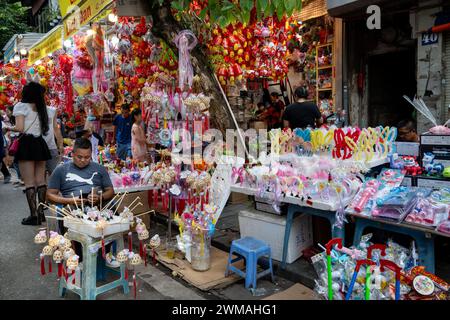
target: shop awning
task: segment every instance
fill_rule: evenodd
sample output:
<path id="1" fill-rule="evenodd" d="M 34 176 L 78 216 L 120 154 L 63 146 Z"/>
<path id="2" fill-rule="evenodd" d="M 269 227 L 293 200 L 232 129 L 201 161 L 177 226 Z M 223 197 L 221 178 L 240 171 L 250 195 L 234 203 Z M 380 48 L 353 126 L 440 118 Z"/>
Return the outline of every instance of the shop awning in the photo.
<path id="1" fill-rule="evenodd" d="M 33 65 L 36 61 L 45 57 L 49 54 L 57 50 L 62 48 L 63 43 L 62 40 L 62 24 L 54 28 L 50 31 L 47 34 L 44 38 L 36 43 L 30 48 L 29 52 L 28 61 L 28 65 Z"/>
<path id="2" fill-rule="evenodd" d="M 78 5 L 83 1 L 81 0 L 58 0 L 59 4 L 60 12 L 61 12 L 61 16 L 64 18 L 71 12 L 78 7 Z"/>
<path id="3" fill-rule="evenodd" d="M 82 27 L 87 24 L 92 20 L 108 6 L 114 1 L 112 0 L 88 0 L 81 5 L 81 6 L 65 19 L 64 24 L 64 38 L 68 38 L 72 36 Z"/>

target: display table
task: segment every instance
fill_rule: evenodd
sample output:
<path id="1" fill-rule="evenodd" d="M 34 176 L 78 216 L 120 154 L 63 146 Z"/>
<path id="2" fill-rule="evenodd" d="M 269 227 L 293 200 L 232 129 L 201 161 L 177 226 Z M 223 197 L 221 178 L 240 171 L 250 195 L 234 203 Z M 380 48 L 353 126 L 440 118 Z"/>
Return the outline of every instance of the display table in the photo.
<path id="1" fill-rule="evenodd" d="M 280 199 L 281 203 L 287 203 L 288 207 L 286 225 L 284 238 L 282 262 L 281 266 L 284 270 L 286 267 L 286 262 L 289 238 L 295 214 L 300 214 L 302 213 L 322 217 L 327 219 L 330 221 L 332 237 L 336 237 L 345 238 L 345 231 L 344 227 L 341 229 L 333 228 L 335 221 L 335 214 L 338 207 L 337 203 L 328 203 L 322 200 L 318 201 L 307 202 L 307 200 L 296 197 L 288 196 Z M 258 193 L 258 189 L 242 187 L 238 185 L 231 185 L 231 192 L 237 192 L 255 196 Z"/>
<path id="2" fill-rule="evenodd" d="M 82 244 L 83 266 L 81 281 L 81 286 L 76 286 L 70 283 L 67 283 L 65 277 L 60 277 L 59 288 L 59 293 L 62 298 L 65 294 L 66 290 L 70 290 L 80 296 L 81 300 L 95 300 L 97 295 L 108 291 L 117 287 L 123 287 L 124 294 L 129 294 L 129 287 L 128 280 L 125 279 L 125 270 L 126 266 L 122 263 L 120 267 L 120 278 L 103 286 L 97 287 L 97 255 L 100 249 L 101 253 L 101 239 L 96 239 L 75 231 L 69 229 L 67 233 L 67 239 L 78 242 Z M 124 247 L 123 233 L 117 233 L 104 238 L 105 245 L 114 241 L 117 243 L 117 251 L 121 251 Z"/>
<path id="3" fill-rule="evenodd" d="M 381 219 L 357 214 L 349 214 L 355 218 L 355 230 L 353 244 L 355 246 L 359 245 L 362 236 L 365 229 L 369 227 L 407 235 L 411 237 L 416 241 L 419 259 L 419 265 L 425 266 L 428 272 L 435 273 L 434 239 L 436 235 L 447 237 L 450 237 L 448 235 L 426 227 L 423 227 L 409 223 L 401 222 L 401 223 L 385 219 Z"/>
<path id="4" fill-rule="evenodd" d="M 124 187 L 114 188 L 115 194 L 120 193 L 125 193 L 123 192 L 131 193 L 135 192 L 148 191 L 158 189 L 154 186 L 150 185 L 144 185 L 142 186 Z"/>

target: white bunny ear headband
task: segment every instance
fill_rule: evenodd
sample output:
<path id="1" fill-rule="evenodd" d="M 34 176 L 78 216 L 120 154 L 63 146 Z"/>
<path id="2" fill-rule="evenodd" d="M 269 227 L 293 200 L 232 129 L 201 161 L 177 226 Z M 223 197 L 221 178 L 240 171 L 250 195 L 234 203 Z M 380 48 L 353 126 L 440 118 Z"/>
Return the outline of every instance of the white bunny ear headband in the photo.
<path id="1" fill-rule="evenodd" d="M 41 78 L 38 73 L 32 74 L 28 71 L 26 74 L 26 79 L 27 83 L 33 82 L 38 83 L 40 83 Z"/>

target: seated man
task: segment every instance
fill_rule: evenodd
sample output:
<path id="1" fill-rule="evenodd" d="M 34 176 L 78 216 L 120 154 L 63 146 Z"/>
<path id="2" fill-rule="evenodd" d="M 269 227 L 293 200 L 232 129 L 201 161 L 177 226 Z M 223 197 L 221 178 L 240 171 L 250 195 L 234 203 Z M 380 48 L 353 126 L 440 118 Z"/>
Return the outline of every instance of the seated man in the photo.
<path id="1" fill-rule="evenodd" d="M 102 196 L 102 204 L 105 205 L 114 195 L 114 191 L 113 186 L 106 168 L 97 163 L 91 161 L 92 146 L 90 141 L 84 138 L 80 138 L 75 141 L 73 149 L 73 161 L 68 163 L 62 164 L 57 167 L 49 179 L 47 194 L 48 201 L 58 205 L 74 207 L 76 205 L 80 208 L 81 202 L 85 206 L 99 206 L 100 198 Z M 94 193 L 91 192 L 94 188 Z"/>

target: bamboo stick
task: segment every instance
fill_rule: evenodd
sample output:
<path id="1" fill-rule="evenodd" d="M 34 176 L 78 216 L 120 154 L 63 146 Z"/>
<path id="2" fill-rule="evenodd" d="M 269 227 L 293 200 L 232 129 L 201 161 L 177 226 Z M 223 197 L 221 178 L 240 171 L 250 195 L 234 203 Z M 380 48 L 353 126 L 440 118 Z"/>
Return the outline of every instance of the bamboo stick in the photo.
<path id="1" fill-rule="evenodd" d="M 138 203 L 134 206 L 132 207 L 134 208 L 130 208 L 130 212 L 131 211 L 135 210 L 138 206 L 142 206 L 144 205 L 140 202 Z"/>
<path id="2" fill-rule="evenodd" d="M 76 200 L 76 199 L 73 192 L 71 194 L 77 209 L 78 210 L 79 210 Z"/>
<path id="3" fill-rule="evenodd" d="M 84 202 L 82 192 L 82 190 L 80 190 L 80 196 L 82 201 L 81 202 L 82 211 L 84 214 Z"/>
<path id="4" fill-rule="evenodd" d="M 115 215 L 121 204 L 124 198 L 127 194 L 127 191 L 125 191 L 119 202 L 116 207 L 115 211 L 114 211 L 113 215 Z"/>
<path id="5" fill-rule="evenodd" d="M 105 207 L 106 210 L 109 206 L 116 198 L 117 197 L 121 194 L 119 193 L 113 197 L 108 203 Z"/>
<path id="6" fill-rule="evenodd" d="M 132 203 L 131 202 L 128 206 L 129 209 L 136 201 L 140 200 L 140 198 L 141 197 L 137 196 Z"/>

